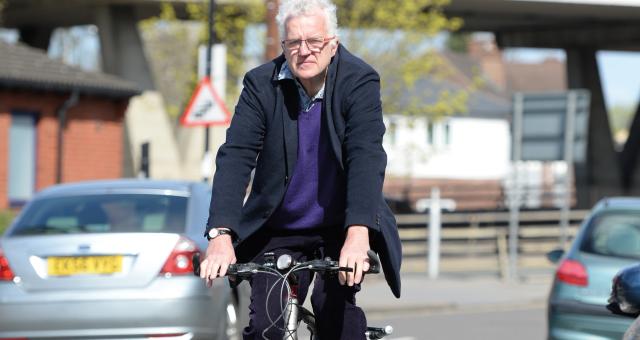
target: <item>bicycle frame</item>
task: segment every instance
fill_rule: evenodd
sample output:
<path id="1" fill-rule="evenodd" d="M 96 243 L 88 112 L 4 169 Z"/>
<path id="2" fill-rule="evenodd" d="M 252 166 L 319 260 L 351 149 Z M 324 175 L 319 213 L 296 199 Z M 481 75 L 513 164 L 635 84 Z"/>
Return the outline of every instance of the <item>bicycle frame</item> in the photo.
<path id="1" fill-rule="evenodd" d="M 297 284 L 292 285 L 290 280 L 290 291 L 286 305 L 284 313 L 285 327 L 285 332 L 283 340 L 298 340 L 297 332 L 299 321 L 299 308 L 300 308 L 297 294 L 298 292 L 298 288 Z M 295 275 L 294 273 L 289 275 Z"/>
<path id="2" fill-rule="evenodd" d="M 312 313 L 300 305 L 297 294 L 298 287 L 294 279 L 289 281 L 290 292 L 284 314 L 285 326 L 285 332 L 283 340 L 298 340 L 297 330 L 298 330 L 300 321 L 304 322 L 311 334 L 310 340 L 318 339 L 316 337 L 317 330 L 315 324 L 315 318 Z M 375 339 L 382 339 L 385 335 L 389 335 L 393 333 L 393 327 L 387 326 L 383 328 L 367 327 L 365 334 L 366 339 L 374 340 Z M 295 275 L 293 272 L 289 275 Z"/>

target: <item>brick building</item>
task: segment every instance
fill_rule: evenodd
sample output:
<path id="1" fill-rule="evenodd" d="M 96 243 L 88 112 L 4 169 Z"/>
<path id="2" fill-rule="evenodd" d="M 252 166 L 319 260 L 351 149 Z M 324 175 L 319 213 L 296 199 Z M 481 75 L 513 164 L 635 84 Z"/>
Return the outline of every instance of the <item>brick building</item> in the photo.
<path id="1" fill-rule="evenodd" d="M 70 182 L 89 179 L 116 178 L 122 176 L 124 144 L 124 115 L 130 98 L 140 92 L 133 83 L 106 74 L 84 71 L 51 59 L 42 51 L 21 45 L 14 45 L 0 42 L 0 209 L 18 207 L 31 197 L 33 193 L 46 187 L 61 182 Z"/>

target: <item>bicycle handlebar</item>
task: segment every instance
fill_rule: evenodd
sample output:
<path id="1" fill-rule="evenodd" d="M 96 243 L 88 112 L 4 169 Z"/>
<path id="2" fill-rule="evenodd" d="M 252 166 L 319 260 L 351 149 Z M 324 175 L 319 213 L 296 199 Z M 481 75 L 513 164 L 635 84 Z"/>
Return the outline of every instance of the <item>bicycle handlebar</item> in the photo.
<path id="1" fill-rule="evenodd" d="M 297 267 L 307 269 L 316 272 L 327 273 L 336 273 L 340 271 L 347 272 L 353 272 L 353 268 L 345 267 L 339 267 L 338 262 L 328 259 L 316 259 L 300 263 L 290 262 L 289 268 Z M 227 270 L 227 276 L 235 276 L 242 279 L 249 278 L 254 274 L 261 270 L 276 270 L 275 263 L 258 264 L 249 262 L 250 263 L 242 263 L 230 264 Z M 364 273 L 380 273 L 380 259 L 373 250 L 369 250 L 367 254 L 369 258 L 369 270 Z M 195 253 L 192 259 L 192 263 L 194 271 L 194 275 L 200 276 L 200 253 Z M 281 268 L 282 271 L 287 268 Z"/>
<path id="2" fill-rule="evenodd" d="M 366 335 L 368 339 L 381 339 L 388 335 L 391 335 L 393 332 L 393 327 L 388 325 L 389 326 L 387 326 L 383 328 L 372 327 L 368 327 L 367 330 Z"/>

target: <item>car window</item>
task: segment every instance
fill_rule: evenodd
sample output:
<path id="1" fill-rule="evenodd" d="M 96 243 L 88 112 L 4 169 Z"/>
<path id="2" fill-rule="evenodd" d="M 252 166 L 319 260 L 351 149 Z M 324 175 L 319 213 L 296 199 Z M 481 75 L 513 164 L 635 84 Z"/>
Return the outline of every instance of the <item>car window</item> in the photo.
<path id="1" fill-rule="evenodd" d="M 584 241 L 582 245 L 581 250 L 592 253 L 610 256 L 630 258 L 640 258 L 640 212 L 628 211 L 613 211 L 600 214 L 593 219 L 589 227 Z"/>
<path id="2" fill-rule="evenodd" d="M 12 232 L 13 235 L 20 234 L 94 233 L 117 232 L 184 232 L 186 224 L 187 198 L 178 196 L 142 194 L 105 194 L 103 195 L 88 195 L 50 198 L 35 201 L 29 206 Z"/>

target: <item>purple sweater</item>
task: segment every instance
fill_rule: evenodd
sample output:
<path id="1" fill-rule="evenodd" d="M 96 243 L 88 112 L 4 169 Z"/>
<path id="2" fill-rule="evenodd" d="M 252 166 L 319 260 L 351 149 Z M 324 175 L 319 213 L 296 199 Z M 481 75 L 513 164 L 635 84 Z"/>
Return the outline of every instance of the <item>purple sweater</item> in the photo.
<path id="1" fill-rule="evenodd" d="M 266 224 L 271 228 L 293 230 L 308 229 L 331 226 L 341 226 L 344 222 L 345 196 L 345 182 L 344 177 L 339 171 L 337 162 L 331 150 L 326 128 L 322 123 L 322 99 L 316 99 L 308 111 L 301 109 L 298 116 L 298 153 L 297 162 L 285 195 L 282 202 Z"/>

